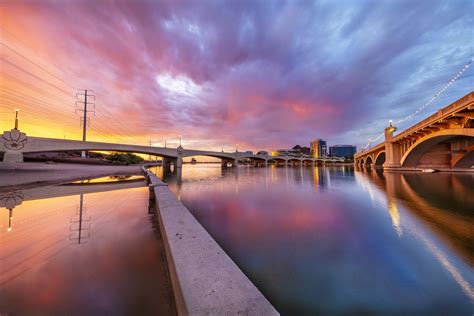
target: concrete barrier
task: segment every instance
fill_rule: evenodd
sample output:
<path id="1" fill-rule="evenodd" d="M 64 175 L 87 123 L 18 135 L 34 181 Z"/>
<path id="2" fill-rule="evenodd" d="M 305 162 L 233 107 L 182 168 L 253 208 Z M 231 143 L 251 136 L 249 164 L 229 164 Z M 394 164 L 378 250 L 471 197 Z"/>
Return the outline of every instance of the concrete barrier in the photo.
<path id="1" fill-rule="evenodd" d="M 169 271 L 179 315 L 280 315 L 277 311 L 200 224 L 183 204 L 176 197 L 164 183 L 148 170 L 143 170 L 149 180 L 150 187 L 154 193 L 159 224 L 165 247 Z"/>

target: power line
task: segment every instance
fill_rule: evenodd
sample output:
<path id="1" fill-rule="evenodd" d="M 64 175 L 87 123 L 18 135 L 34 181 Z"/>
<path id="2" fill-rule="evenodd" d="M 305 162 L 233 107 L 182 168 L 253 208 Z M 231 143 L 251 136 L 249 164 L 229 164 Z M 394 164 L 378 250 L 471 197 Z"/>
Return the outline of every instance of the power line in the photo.
<path id="1" fill-rule="evenodd" d="M 42 90 L 30 83 L 19 79 L 4 73 L 3 72 L 2 76 L 9 78 L 11 81 L 19 83 L 18 85 L 22 88 L 26 87 L 27 88 L 40 94 L 46 95 L 46 94 L 54 98 L 55 99 L 60 100 L 63 102 L 69 103 L 69 101 L 61 98 L 57 96 L 43 90 Z M 73 99 L 72 95 L 71 97 L 70 95 L 71 99 Z"/>
<path id="2" fill-rule="evenodd" d="M 39 108 L 46 111 L 50 111 L 53 110 L 65 114 L 70 115 L 68 114 L 72 114 L 75 112 L 65 110 L 62 108 L 53 107 L 46 103 L 41 100 L 31 97 L 23 96 L 7 91 L 3 91 L 3 89 L 0 89 L 0 94 L 4 98 L 13 100 L 27 104 L 31 104 L 35 106 L 35 108 Z"/>
<path id="3" fill-rule="evenodd" d="M 4 58 L 0 58 L 0 59 L 14 67 L 24 72 L 37 79 L 54 88 L 62 92 L 67 95 L 70 95 L 70 92 L 68 92 L 61 88 L 49 82 L 44 79 L 21 67 L 15 64 Z"/>
<path id="4" fill-rule="evenodd" d="M 116 133 L 126 138 L 136 142 L 136 138 L 129 136 L 134 134 L 120 122 L 115 119 L 105 107 L 101 106 L 104 112 L 108 113 L 109 116 L 102 114 L 104 119 L 113 120 L 116 124 L 117 127 L 113 129 Z M 17 54 L 55 78 L 70 87 L 74 87 L 62 79 L 56 76 L 33 61 L 6 44 L 1 43 L 1 44 Z M 24 81 L 8 76 L 13 80 L 22 83 L 22 85 L 34 91 L 44 95 L 45 93 L 53 97 L 58 100 L 65 101 L 65 100 L 56 96 L 38 89 L 34 86 Z M 67 92 L 51 83 L 24 69 L 14 64 L 8 60 L 4 60 L 4 61 L 38 79 L 44 82 L 49 85 L 54 87 L 61 92 L 66 94 Z M 110 122 L 104 121 L 104 123 L 109 124 Z M 53 66 L 57 68 L 54 64 Z M 87 118 L 86 123 L 87 125 Z"/>
<path id="5" fill-rule="evenodd" d="M 31 104 L 35 108 L 21 103 L 21 107 L 30 109 L 34 113 L 39 116 L 46 117 L 39 112 L 36 111 L 38 107 L 44 111 L 59 111 L 68 114 L 70 113 L 53 105 L 46 104 L 46 102 L 34 97 L 28 97 L 17 94 L 7 90 L 2 91 L 10 98 L 10 102 L 15 104 L 15 106 L 20 105 L 19 101 Z M 131 136 L 133 132 L 119 121 L 108 111 L 106 107 L 101 104 L 100 110 L 104 112 L 97 112 L 99 115 L 98 119 L 107 127 L 107 130 L 111 130 L 116 134 L 136 143 L 138 142 L 136 138 Z M 38 88 L 37 86 L 4 73 L 5 77 L 9 78 L 15 83 L 19 83 L 22 88 L 26 88 L 40 95 L 45 96 L 49 99 L 53 98 L 57 104 L 70 105 L 68 101 L 56 95 Z M 0 58 L 5 62 L 25 73 L 54 88 L 62 94 L 70 95 L 67 91 L 29 71 L 4 58 Z M 40 69 L 69 87 L 73 88 L 73 86 L 55 75 L 43 67 L 8 45 L 1 43 L 2 45 L 23 58 Z M 82 109 L 76 109 L 76 112 L 81 111 L 86 115 L 83 115 L 82 126 L 84 130 L 91 121 L 87 118 L 87 111 L 85 107 Z M 53 116 L 58 118 L 57 113 L 47 115 L 47 117 Z M 61 116 L 60 120 L 65 120 Z"/>
<path id="6" fill-rule="evenodd" d="M 65 81 L 49 71 L 42 66 L 38 64 L 29 58 L 25 56 L 10 46 L 4 43 L 0 42 L 0 46 L 1 45 L 12 51 L 26 60 L 40 69 L 47 73 L 51 76 L 55 78 L 59 81 L 63 83 L 73 89 L 77 89 Z M 60 68 L 55 67 L 58 69 Z"/>

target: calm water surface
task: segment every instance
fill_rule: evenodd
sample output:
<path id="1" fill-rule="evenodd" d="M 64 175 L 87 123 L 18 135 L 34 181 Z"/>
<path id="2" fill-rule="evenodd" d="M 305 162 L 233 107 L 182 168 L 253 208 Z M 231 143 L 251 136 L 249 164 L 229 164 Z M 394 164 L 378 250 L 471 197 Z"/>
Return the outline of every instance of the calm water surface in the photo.
<path id="1" fill-rule="evenodd" d="M 260 168 L 240 167 L 236 170 L 222 171 L 219 165 L 184 165 L 181 181 L 176 174 L 164 175 L 172 188 L 202 224 L 281 313 L 285 315 L 352 315 L 356 314 L 411 315 L 472 315 L 474 310 L 474 175 L 458 174 L 432 174 L 360 172 L 348 167 L 330 168 Z"/>
<path id="2" fill-rule="evenodd" d="M 240 167 L 236 170 L 222 171 L 220 165 L 185 165 L 181 174 L 165 172 L 164 178 L 202 224 L 281 313 L 289 315 L 474 315 L 474 176 L 463 174 L 432 174 L 360 172 L 347 167 L 331 168 L 262 168 Z M 154 231 L 147 214 L 148 191 L 138 179 L 120 185 L 110 179 L 98 179 L 90 182 L 21 191 L 0 195 L 0 314 L 90 314 L 167 315 L 162 308 L 168 301 L 162 266 L 163 260 Z M 79 231 L 80 205 L 83 209 L 83 226 Z M 7 208 L 12 208 L 12 223 Z M 162 169 L 155 169 L 158 174 L 163 175 Z"/>
<path id="3" fill-rule="evenodd" d="M 65 185 L 33 189 L 0 194 L 0 315 L 167 315 L 170 310 L 170 299 L 163 266 L 163 255 L 148 214 L 148 192 L 143 179 L 117 183 L 115 177 Z M 12 209 L 10 215 L 7 208 Z"/>

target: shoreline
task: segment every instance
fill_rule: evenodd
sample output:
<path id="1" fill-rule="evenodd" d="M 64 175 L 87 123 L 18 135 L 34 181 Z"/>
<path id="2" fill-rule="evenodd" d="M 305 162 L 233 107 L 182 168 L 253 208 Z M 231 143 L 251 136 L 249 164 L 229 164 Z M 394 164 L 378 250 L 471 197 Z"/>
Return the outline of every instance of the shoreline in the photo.
<path id="1" fill-rule="evenodd" d="M 0 193 L 10 192 L 22 189 L 28 189 L 40 186 L 50 186 L 80 180 L 95 178 L 112 175 L 139 175 L 143 165 L 115 166 L 76 164 L 57 164 L 35 163 L 0 163 Z"/>

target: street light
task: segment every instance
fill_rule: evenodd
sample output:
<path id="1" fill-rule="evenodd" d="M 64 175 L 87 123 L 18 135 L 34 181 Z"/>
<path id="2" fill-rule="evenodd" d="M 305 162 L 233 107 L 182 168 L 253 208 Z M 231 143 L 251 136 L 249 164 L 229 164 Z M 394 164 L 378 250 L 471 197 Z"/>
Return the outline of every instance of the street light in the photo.
<path id="1" fill-rule="evenodd" d="M 18 130 L 19 113 L 19 109 L 15 109 L 15 128 L 13 129 Z"/>

